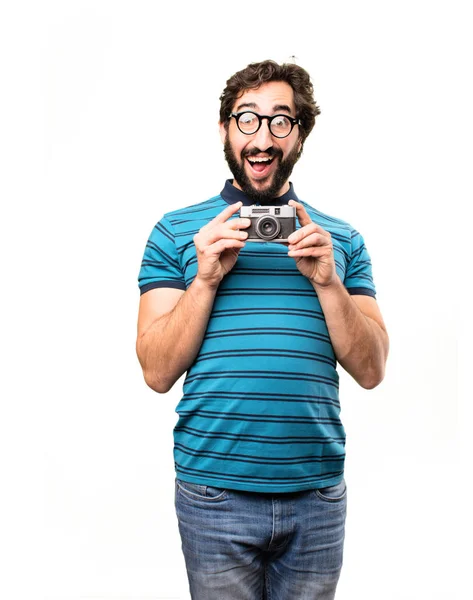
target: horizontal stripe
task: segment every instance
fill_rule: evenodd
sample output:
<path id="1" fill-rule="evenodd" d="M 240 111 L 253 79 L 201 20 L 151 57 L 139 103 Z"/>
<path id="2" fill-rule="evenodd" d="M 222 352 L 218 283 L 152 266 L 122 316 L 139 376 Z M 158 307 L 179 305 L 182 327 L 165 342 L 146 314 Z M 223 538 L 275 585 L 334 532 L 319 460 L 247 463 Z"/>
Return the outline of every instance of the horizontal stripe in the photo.
<path id="1" fill-rule="evenodd" d="M 218 292 L 219 296 L 260 296 L 288 296 L 311 297 L 315 297 L 316 295 L 315 290 L 292 289 L 270 288 L 265 289 L 257 288 L 221 288 Z"/>
<path id="2" fill-rule="evenodd" d="M 266 269 L 244 268 L 236 267 L 232 269 L 231 274 L 235 275 L 266 276 L 277 276 L 275 277 L 295 276 L 300 277 L 301 273 L 296 269 L 272 269 L 270 270 Z"/>
<path id="3" fill-rule="evenodd" d="M 190 240 L 188 243 L 181 245 L 177 247 L 177 251 L 179 255 L 183 255 L 190 247 L 194 247 L 193 250 L 195 253 L 195 246 L 193 240 Z"/>
<path id="4" fill-rule="evenodd" d="M 278 308 L 272 307 L 244 308 L 213 310 L 210 318 L 223 317 L 253 315 L 260 314 L 262 315 L 271 314 L 301 316 L 325 321 L 323 313 L 318 311 L 302 309 L 294 309 L 283 306 Z"/>
<path id="5" fill-rule="evenodd" d="M 248 382 L 252 379 L 261 379 L 287 381 L 295 380 L 296 381 L 310 381 L 330 385 L 338 389 L 338 382 L 328 377 L 307 374 L 263 371 L 235 371 L 217 372 L 204 372 L 188 375 L 186 378 L 185 383 L 195 382 L 196 380 L 217 379 L 223 379 L 234 378 L 244 380 Z"/>
<path id="6" fill-rule="evenodd" d="M 316 474 L 304 476 L 290 477 L 291 478 L 270 476 L 266 477 L 260 476 L 256 477 L 254 476 L 241 474 L 231 475 L 227 473 L 220 473 L 216 471 L 204 470 L 194 468 L 186 467 L 175 461 L 175 466 L 177 471 L 191 475 L 195 474 L 204 476 L 204 478 L 219 479 L 229 481 L 241 482 L 241 480 L 246 480 L 249 482 L 271 482 L 276 481 L 281 485 L 292 485 L 297 481 L 301 483 L 305 481 L 307 482 L 319 479 L 325 479 L 343 474 L 344 473 L 339 471 L 335 472 Z"/>
<path id="7" fill-rule="evenodd" d="M 146 247 L 161 255 L 161 256 L 167 264 L 164 265 L 164 268 L 168 268 L 170 265 L 174 267 L 180 271 L 181 268 L 179 262 L 176 260 L 153 242 L 149 240 Z M 145 253 L 145 259 L 146 257 L 146 251 Z"/>
<path id="8" fill-rule="evenodd" d="M 150 266 L 167 268 L 166 264 L 161 261 L 155 260 L 151 260 L 147 259 L 149 260 L 143 260 L 141 264 L 141 267 L 146 266 Z"/>
<path id="9" fill-rule="evenodd" d="M 328 436 L 324 437 L 318 436 L 260 436 L 240 433 L 236 434 L 229 432 L 210 432 L 206 430 L 202 430 L 185 426 L 176 426 L 174 429 L 175 432 L 184 432 L 194 437 L 201 438 L 208 438 L 227 439 L 235 441 L 242 441 L 255 442 L 269 444 L 292 444 L 296 445 L 303 444 L 313 444 L 315 443 L 324 445 L 335 443 L 345 445 L 345 437 L 336 437 Z"/>
<path id="10" fill-rule="evenodd" d="M 364 244 L 363 244 L 353 252 L 350 258 L 351 263 L 352 262 L 356 260 L 365 250 L 365 248 Z"/>
<path id="11" fill-rule="evenodd" d="M 243 273 L 243 269 L 247 269 L 245 267 L 241 267 L 236 266 L 231 270 L 229 274 L 248 274 L 253 275 L 256 269 L 247 267 L 248 273 Z M 198 260 L 196 256 L 191 256 L 184 264 L 184 270 L 186 270 L 193 265 L 198 263 Z M 288 256 L 287 252 L 285 252 L 281 254 L 271 253 L 267 255 L 273 258 L 282 258 L 288 261 L 291 257 Z M 345 273 L 345 264 L 339 260 L 334 255 L 334 261 L 336 265 L 341 273 Z M 279 267 L 276 269 L 267 270 L 258 274 L 277 275 L 278 273 Z M 301 276 L 301 274 L 297 269 L 286 269 L 287 273 L 288 274 Z M 236 265 L 241 264 L 243 258 L 247 258 L 249 255 L 240 251 L 240 262 Z M 256 253 L 250 253 L 254 256 L 260 258 L 266 255 Z M 339 249 L 335 247 L 335 253 Z"/>
<path id="12" fill-rule="evenodd" d="M 212 399 L 228 399 L 244 401 L 278 402 L 291 403 L 297 403 L 316 404 L 333 406 L 339 409 L 340 405 L 338 399 L 322 396 L 311 396 L 290 394 L 272 393 L 262 393 L 243 391 L 227 391 L 212 390 L 204 392 L 185 393 L 180 402 L 190 401 L 209 397 Z"/>
<path id="13" fill-rule="evenodd" d="M 248 257 L 263 258 L 279 259 L 283 258 L 284 259 L 288 258 L 287 251 L 284 246 L 282 247 L 278 244 L 277 248 L 281 251 L 277 252 L 267 252 L 263 251 L 259 252 L 255 251 L 250 251 L 244 248 L 240 251 L 239 256 L 246 258 Z"/>
<path id="14" fill-rule="evenodd" d="M 234 453 L 229 454 L 227 453 L 192 449 L 179 443 L 175 443 L 174 448 L 190 456 L 200 456 L 214 458 L 218 460 L 224 460 L 232 462 L 240 462 L 257 464 L 280 465 L 294 465 L 308 463 L 313 463 L 336 462 L 344 460 L 344 455 L 339 455 L 319 457 L 312 456 L 308 457 L 278 458 L 264 458 Z"/>
<path id="15" fill-rule="evenodd" d="M 188 236 L 193 238 L 195 235 L 199 233 L 200 229 L 201 228 L 196 228 L 198 229 L 194 229 L 187 231 L 180 232 L 175 234 L 176 239 L 177 238 L 184 237 Z"/>
<path id="16" fill-rule="evenodd" d="M 174 234 L 166 229 L 161 221 L 155 225 L 155 229 L 165 236 L 166 237 L 173 243 L 174 243 Z"/>
<path id="17" fill-rule="evenodd" d="M 343 426 L 339 419 L 324 417 L 308 417 L 284 415 L 265 415 L 246 413 L 223 413 L 215 411 L 196 410 L 194 411 L 179 411 L 179 417 L 184 417 L 195 416 L 203 418 L 244 421 L 267 423 L 296 423 L 314 425 L 319 425 L 324 424 L 338 426 Z"/>
<path id="18" fill-rule="evenodd" d="M 373 281 L 371 276 L 363 274 L 356 274 L 356 272 L 353 276 L 349 273 L 347 276 L 347 279 L 358 279 L 366 281 L 372 283 L 372 281 Z"/>
<path id="19" fill-rule="evenodd" d="M 257 327 L 252 328 L 242 328 L 235 331 L 230 329 L 207 331 L 206 335 L 206 339 L 234 336 L 257 335 L 279 335 L 283 336 L 287 335 L 293 337 L 305 337 L 310 339 L 314 339 L 331 344 L 330 337 L 327 335 L 295 328 Z"/>
<path id="20" fill-rule="evenodd" d="M 332 238 L 342 243 L 350 244 L 351 242 L 351 237 L 345 236 L 337 232 L 330 232 L 331 238 Z"/>
<path id="21" fill-rule="evenodd" d="M 169 222 L 173 223 L 178 217 L 190 215 L 200 212 L 203 210 L 209 210 L 217 208 L 223 204 L 220 195 L 217 195 L 207 200 L 194 204 L 189 207 L 179 209 L 165 215 L 169 221 Z M 223 211 L 223 205 L 222 208 Z"/>
<path id="22" fill-rule="evenodd" d="M 200 353 L 194 363 L 200 362 L 206 360 L 211 360 L 220 357 L 264 357 L 273 356 L 279 358 L 283 358 L 301 359 L 324 363 L 336 367 L 336 361 L 326 356 L 316 353 L 286 349 L 270 349 L 265 348 L 261 349 L 249 349 L 221 350 L 212 352 Z"/>
<path id="23" fill-rule="evenodd" d="M 203 208 L 198 208 L 194 210 L 188 210 L 186 209 L 182 210 L 181 215 L 185 217 L 194 215 L 198 213 L 210 211 L 221 204 L 220 197 L 216 197 L 215 202 L 209 201 L 205 201 L 194 206 L 203 206 Z M 168 218 L 169 222 L 174 226 L 189 222 L 196 220 L 191 218 L 186 220 L 174 218 Z M 202 219 L 202 217 L 198 217 L 198 219 Z"/>
<path id="24" fill-rule="evenodd" d="M 301 202 L 306 208 L 309 216 L 315 215 L 317 221 L 321 220 L 321 219 L 337 225 L 339 228 L 345 225 L 348 230 L 348 225 L 343 222 L 339 219 L 328 215 L 314 208 L 305 202 Z"/>

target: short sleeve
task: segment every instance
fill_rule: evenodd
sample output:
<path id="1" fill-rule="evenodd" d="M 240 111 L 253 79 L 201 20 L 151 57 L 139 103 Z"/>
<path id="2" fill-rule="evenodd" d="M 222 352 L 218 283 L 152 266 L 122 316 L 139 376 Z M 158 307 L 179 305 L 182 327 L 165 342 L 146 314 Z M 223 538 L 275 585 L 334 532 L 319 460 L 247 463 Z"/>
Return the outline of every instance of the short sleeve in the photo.
<path id="1" fill-rule="evenodd" d="M 185 279 L 181 268 L 172 225 L 164 216 L 152 230 L 146 245 L 140 271 L 138 277 L 138 283 L 141 295 L 146 292 L 152 289 L 162 287 L 186 290 Z"/>
<path id="2" fill-rule="evenodd" d="M 364 240 L 361 234 L 357 230 L 352 230 L 352 250 L 347 267 L 344 282 L 346 288 L 351 295 L 364 295 L 376 297 L 376 289 L 373 280 L 371 258 L 366 248 Z"/>

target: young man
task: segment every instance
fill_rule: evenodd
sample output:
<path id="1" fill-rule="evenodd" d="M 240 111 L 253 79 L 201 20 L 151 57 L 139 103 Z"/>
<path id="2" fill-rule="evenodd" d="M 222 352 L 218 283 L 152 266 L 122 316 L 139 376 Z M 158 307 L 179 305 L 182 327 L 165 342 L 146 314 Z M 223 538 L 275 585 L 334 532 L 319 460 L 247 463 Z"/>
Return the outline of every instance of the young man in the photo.
<path id="1" fill-rule="evenodd" d="M 235 179 L 227 181 L 221 193 L 211 199 L 165 215 L 150 234 L 139 276 L 141 295 L 138 325 L 137 352 L 147 385 L 164 394 L 186 370 L 184 394 L 178 406 L 179 420 L 174 430 L 176 481 L 175 503 L 192 598 L 199 600 L 258 600 L 266 595 L 273 600 L 332 599 L 334 595 L 342 564 L 347 492 L 343 475 L 345 434 L 339 415 L 337 360 L 364 388 L 371 389 L 383 380 L 389 338 L 375 298 L 370 259 L 361 235 L 345 222 L 323 214 L 297 198 L 289 177 L 319 112 L 308 73 L 296 65 L 266 61 L 250 65 L 230 78 L 221 97 L 220 130 L 226 158 Z M 298 223 L 287 244 L 245 242 L 251 220 L 237 216 L 242 205 L 295 206 Z"/>

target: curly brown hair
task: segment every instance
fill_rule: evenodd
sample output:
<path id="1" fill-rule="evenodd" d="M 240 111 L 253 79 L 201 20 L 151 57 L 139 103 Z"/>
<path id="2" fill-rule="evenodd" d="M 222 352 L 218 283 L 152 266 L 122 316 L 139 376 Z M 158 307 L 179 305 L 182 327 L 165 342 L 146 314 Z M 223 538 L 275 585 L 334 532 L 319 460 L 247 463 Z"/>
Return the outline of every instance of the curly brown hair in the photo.
<path id="1" fill-rule="evenodd" d="M 315 125 L 315 117 L 321 112 L 315 101 L 313 87 L 308 73 L 301 67 L 295 64 L 287 63 L 280 65 L 272 60 L 266 60 L 258 63 L 251 63 L 244 69 L 239 71 L 227 80 L 225 88 L 220 97 L 220 121 L 228 128 L 230 114 L 237 99 L 247 90 L 259 88 L 262 84 L 272 81 L 284 81 L 293 88 L 296 111 L 296 117 L 301 120 L 300 131 L 300 138 L 303 143 Z"/>

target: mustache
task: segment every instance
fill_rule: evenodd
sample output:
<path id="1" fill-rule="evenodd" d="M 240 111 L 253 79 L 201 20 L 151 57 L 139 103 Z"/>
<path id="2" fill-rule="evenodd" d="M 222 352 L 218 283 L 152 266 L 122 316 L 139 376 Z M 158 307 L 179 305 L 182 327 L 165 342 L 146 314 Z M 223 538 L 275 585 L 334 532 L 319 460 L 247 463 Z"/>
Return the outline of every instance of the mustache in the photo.
<path id="1" fill-rule="evenodd" d="M 277 157 L 282 158 L 283 153 L 280 149 L 276 149 L 271 147 L 264 151 L 257 148 L 254 148 L 251 150 L 242 154 L 242 158 L 245 158 L 255 156 L 259 154 L 263 153 L 270 157 L 270 158 L 274 158 Z"/>

